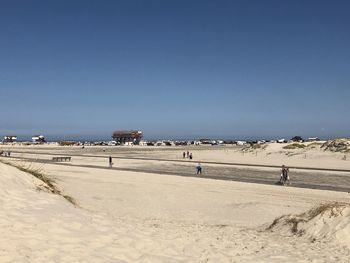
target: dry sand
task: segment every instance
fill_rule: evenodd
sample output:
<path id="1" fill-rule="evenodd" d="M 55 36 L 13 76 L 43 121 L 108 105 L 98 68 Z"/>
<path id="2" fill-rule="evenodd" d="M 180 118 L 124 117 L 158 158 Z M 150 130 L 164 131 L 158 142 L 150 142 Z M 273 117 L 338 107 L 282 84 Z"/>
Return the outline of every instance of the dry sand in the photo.
<path id="1" fill-rule="evenodd" d="M 349 193 L 263 185 L 173 176 L 136 172 L 107 170 L 47 164 L 21 163 L 34 169 L 40 168 L 45 174 L 54 179 L 63 193 L 72 197 L 77 201 L 79 207 L 74 206 L 61 196 L 37 190 L 43 183 L 32 176 L 8 165 L 0 164 L 0 190 L 2 209 L 0 216 L 0 224 L 2 231 L 0 239 L 0 262 L 349 262 L 350 254 L 350 214 L 347 207 L 334 217 L 329 211 L 300 225 L 305 234 L 299 236 L 293 234 L 286 224 L 277 224 L 275 229 L 267 231 L 266 228 L 278 217 L 288 214 L 300 214 L 320 204 L 334 201 L 350 203 Z M 166 151 L 163 157 L 159 151 L 154 153 L 165 158 L 172 152 Z M 215 151 L 213 157 L 220 153 Z M 220 154 L 226 154 L 224 149 Z M 11 161 L 18 164 L 16 160 Z"/>

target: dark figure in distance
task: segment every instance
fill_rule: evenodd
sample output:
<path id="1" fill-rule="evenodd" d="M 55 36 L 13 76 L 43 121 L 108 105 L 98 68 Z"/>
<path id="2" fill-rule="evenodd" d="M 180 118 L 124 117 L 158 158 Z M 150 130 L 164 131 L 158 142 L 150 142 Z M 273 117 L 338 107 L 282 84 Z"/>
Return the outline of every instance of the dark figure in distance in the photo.
<path id="1" fill-rule="evenodd" d="M 196 173 L 197 175 L 202 173 L 202 168 L 200 163 L 198 163 L 198 165 L 196 167 Z"/>
<path id="2" fill-rule="evenodd" d="M 288 174 L 289 172 L 289 168 L 288 168 L 284 165 L 282 165 L 281 174 L 280 182 L 284 185 L 288 182 L 289 185 L 290 183 L 290 179 Z"/>
<path id="3" fill-rule="evenodd" d="M 112 158 L 113 157 L 109 156 L 109 166 L 112 167 L 113 163 L 112 162 Z"/>

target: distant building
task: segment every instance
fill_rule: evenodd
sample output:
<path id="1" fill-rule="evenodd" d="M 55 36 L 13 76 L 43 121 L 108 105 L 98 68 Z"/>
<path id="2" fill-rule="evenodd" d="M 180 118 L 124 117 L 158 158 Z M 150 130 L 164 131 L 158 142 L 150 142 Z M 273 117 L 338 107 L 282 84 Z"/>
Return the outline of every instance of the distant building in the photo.
<path id="1" fill-rule="evenodd" d="M 139 144 L 143 136 L 143 135 L 142 131 L 134 130 L 130 130 L 132 131 L 115 131 L 112 136 L 113 140 L 117 142 L 118 145 L 123 145 L 127 144 L 128 145 L 132 144 L 137 145 Z"/>
<path id="2" fill-rule="evenodd" d="M 307 141 L 310 142 L 320 141 L 321 140 L 317 137 L 310 137 L 312 138 L 308 138 Z"/>
<path id="3" fill-rule="evenodd" d="M 148 144 L 148 142 L 143 140 L 142 139 L 139 143 L 139 145 L 143 146 L 147 146 Z"/>
<path id="4" fill-rule="evenodd" d="M 247 142 L 245 141 L 236 141 L 236 143 L 238 146 L 242 146 L 247 144 Z"/>
<path id="5" fill-rule="evenodd" d="M 203 138 L 199 140 L 201 143 L 202 144 L 212 144 L 212 140 L 210 139 Z"/>
<path id="6" fill-rule="evenodd" d="M 35 143 L 45 143 L 46 141 L 45 142 L 45 137 L 42 135 L 34 135 L 32 138 L 32 142 Z"/>
<path id="7" fill-rule="evenodd" d="M 300 143 L 304 141 L 304 139 L 300 136 L 293 136 L 295 137 L 291 138 L 291 141 L 296 142 L 300 142 Z"/>
<path id="8" fill-rule="evenodd" d="M 12 143 L 17 141 L 17 136 L 9 135 L 8 136 L 4 136 L 3 143 Z"/>

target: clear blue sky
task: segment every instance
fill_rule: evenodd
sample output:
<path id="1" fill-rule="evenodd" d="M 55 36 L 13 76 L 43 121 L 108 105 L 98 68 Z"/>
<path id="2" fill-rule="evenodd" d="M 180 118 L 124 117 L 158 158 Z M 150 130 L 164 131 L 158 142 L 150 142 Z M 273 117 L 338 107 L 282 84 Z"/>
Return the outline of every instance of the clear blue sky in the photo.
<path id="1" fill-rule="evenodd" d="M 62 0 L 22 1 L 0 1 L 0 82 L 1 94 L 0 113 L 0 134 L 32 135 L 37 133 L 50 135 L 109 137 L 114 129 L 142 129 L 147 137 L 286 137 L 294 135 L 329 137 L 350 137 L 350 1 L 259 1 L 201 1 L 87 1 L 68 1 Z"/>

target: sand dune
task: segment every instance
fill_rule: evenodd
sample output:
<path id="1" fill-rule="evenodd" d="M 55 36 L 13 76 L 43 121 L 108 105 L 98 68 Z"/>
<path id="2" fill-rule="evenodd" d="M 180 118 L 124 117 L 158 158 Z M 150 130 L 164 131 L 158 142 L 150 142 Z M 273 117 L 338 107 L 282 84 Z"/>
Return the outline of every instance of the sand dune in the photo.
<path id="1" fill-rule="evenodd" d="M 282 233 L 288 233 L 302 237 L 306 237 L 313 242 L 320 240 L 330 242 L 334 241 L 340 245 L 345 245 L 350 249 L 350 203 L 327 203 L 315 207 L 308 211 L 298 215 L 288 215 L 278 218 L 270 225 L 268 229 Z"/>

